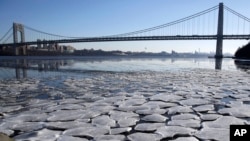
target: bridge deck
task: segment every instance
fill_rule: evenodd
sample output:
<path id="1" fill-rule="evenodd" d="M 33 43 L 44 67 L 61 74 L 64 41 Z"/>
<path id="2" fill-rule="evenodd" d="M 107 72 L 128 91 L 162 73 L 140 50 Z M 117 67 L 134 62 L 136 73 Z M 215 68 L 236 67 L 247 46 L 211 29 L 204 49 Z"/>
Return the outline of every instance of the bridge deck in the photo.
<path id="1" fill-rule="evenodd" d="M 41 44 L 46 43 L 48 44 L 53 43 L 68 43 L 87 42 L 102 42 L 121 41 L 139 41 L 166 40 L 215 40 L 217 39 L 217 35 L 177 35 L 175 36 L 147 36 L 121 37 L 96 37 L 78 38 L 69 39 L 53 40 L 47 40 L 39 42 L 35 41 L 31 41 L 27 42 L 19 43 L 16 44 L 17 46 L 28 45 L 35 45 L 39 43 Z M 250 35 L 223 35 L 223 39 L 226 40 L 248 40 L 250 39 Z M 14 45 L 14 43 L 9 43 L 5 44 L 0 44 L 0 46 L 10 46 Z"/>

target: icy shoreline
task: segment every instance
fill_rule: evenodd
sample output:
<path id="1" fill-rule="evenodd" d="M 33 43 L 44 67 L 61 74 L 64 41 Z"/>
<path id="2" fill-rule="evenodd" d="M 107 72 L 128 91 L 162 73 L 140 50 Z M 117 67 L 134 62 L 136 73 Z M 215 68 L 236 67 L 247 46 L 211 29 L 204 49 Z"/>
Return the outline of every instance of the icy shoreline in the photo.
<path id="1" fill-rule="evenodd" d="M 250 101 L 249 74 L 242 72 L 219 71 L 206 69 L 194 69 L 185 71 L 151 72 L 119 73 L 97 73 L 89 78 L 68 78 L 62 82 L 64 87 L 58 88 L 51 86 L 45 85 L 42 80 L 35 79 L 17 80 L 8 80 L 0 82 L 0 131 L 12 137 L 17 141 L 26 139 L 33 140 L 55 140 L 59 141 L 70 140 L 125 140 L 148 141 L 166 139 L 178 141 L 217 140 L 229 140 L 229 124 L 250 124 Z M 53 82 L 57 78 L 51 78 L 49 81 Z M 46 95 L 45 99 L 42 95 Z"/>

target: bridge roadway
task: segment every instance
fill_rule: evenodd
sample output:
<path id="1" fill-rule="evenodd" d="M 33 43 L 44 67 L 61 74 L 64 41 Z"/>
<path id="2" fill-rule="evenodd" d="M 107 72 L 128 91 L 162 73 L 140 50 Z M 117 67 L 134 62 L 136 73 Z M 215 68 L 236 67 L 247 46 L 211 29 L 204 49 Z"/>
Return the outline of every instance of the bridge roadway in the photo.
<path id="1" fill-rule="evenodd" d="M 101 42 L 120 41 L 139 41 L 166 40 L 217 40 L 217 35 L 177 35 L 175 36 L 142 36 L 124 37 L 114 37 L 110 36 L 96 37 L 76 38 L 67 39 L 53 40 L 47 40 L 38 42 L 36 41 L 31 41 L 20 43 L 16 43 L 16 46 L 31 45 L 36 45 L 39 43 L 41 44 L 46 43 L 48 44 L 53 43 L 67 43 L 86 42 Z M 223 40 L 249 40 L 250 38 L 250 34 L 246 34 L 248 35 L 223 35 Z M 12 46 L 15 44 L 11 43 L 6 43 L 8 44 L 0 44 L 0 46 Z"/>

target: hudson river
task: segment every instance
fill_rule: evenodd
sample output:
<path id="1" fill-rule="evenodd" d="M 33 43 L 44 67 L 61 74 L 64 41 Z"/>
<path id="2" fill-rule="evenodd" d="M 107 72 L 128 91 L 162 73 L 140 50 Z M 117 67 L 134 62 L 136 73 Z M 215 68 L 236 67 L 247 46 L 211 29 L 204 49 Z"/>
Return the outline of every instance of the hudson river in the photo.
<path id="1" fill-rule="evenodd" d="M 236 62 L 232 59 L 219 60 L 203 58 L 153 58 L 143 57 L 139 58 L 117 57 L 28 57 L 24 58 L 6 57 L 0 57 L 0 132 L 5 134 L 18 141 L 24 140 L 79 141 L 93 140 L 97 141 L 106 140 L 157 141 L 161 140 L 188 141 L 210 140 L 229 141 L 229 126 L 233 124 L 250 124 L 250 70 L 248 66 Z"/>

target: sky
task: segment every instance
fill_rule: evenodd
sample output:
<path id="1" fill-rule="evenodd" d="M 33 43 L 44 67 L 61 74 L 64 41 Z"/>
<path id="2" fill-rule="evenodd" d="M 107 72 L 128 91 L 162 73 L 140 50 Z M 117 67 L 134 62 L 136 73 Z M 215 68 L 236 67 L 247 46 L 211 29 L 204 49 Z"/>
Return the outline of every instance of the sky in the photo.
<path id="1" fill-rule="evenodd" d="M 152 27 L 177 20 L 207 9 L 217 5 L 221 2 L 228 7 L 240 13 L 245 16 L 250 18 L 250 12 L 249 8 L 250 2 L 249 0 L 0 0 L 0 39 L 6 32 L 12 26 L 13 22 L 21 23 L 28 26 L 45 32 L 67 36 L 80 37 L 84 37 L 112 35 L 134 31 Z M 160 52 L 163 51 L 170 52 L 174 50 L 178 52 L 192 52 L 196 51 L 207 52 L 214 52 L 216 47 L 216 41 L 196 41 L 136 41 L 85 43 L 79 43 L 69 44 L 78 49 L 92 49 L 132 51 Z M 224 52 L 234 53 L 237 49 L 239 47 L 247 43 L 247 40 L 224 40 L 223 51 Z M 237 23 L 237 19 L 233 19 L 233 21 L 224 21 L 224 28 L 227 23 Z M 249 23 L 244 23 L 244 29 L 246 25 L 250 25 Z"/>

